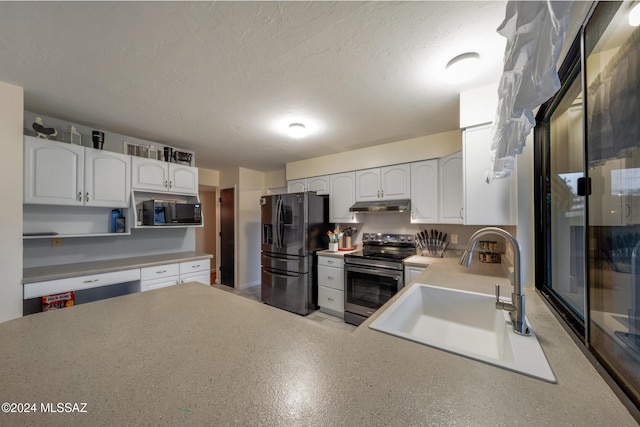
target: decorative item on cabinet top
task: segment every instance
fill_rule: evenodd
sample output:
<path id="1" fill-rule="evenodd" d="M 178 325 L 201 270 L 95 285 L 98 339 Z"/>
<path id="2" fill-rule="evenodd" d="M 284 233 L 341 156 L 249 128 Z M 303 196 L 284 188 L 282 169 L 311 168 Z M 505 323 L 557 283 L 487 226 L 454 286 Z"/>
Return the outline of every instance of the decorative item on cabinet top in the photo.
<path id="1" fill-rule="evenodd" d="M 52 127 L 48 127 L 44 126 L 43 122 L 41 117 L 36 117 L 34 122 L 31 127 L 37 132 L 37 137 L 45 139 L 55 138 L 58 134 L 57 130 Z"/>
<path id="2" fill-rule="evenodd" d="M 160 150 L 156 149 L 152 144 L 148 145 L 134 143 L 126 141 L 123 141 L 124 153 L 129 155 L 157 160 L 161 160 L 160 155 Z"/>

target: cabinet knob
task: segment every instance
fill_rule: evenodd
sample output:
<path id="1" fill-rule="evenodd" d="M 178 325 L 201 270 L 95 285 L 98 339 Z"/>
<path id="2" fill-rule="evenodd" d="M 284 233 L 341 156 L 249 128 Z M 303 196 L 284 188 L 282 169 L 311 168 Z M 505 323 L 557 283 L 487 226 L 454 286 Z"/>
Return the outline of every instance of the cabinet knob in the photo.
<path id="1" fill-rule="evenodd" d="M 173 185 L 172 181 L 169 181 L 169 188 L 172 188 L 173 186 Z"/>
<path id="2" fill-rule="evenodd" d="M 167 188 L 168 188 L 168 182 L 169 181 L 165 180 L 164 187 Z"/>
<path id="3" fill-rule="evenodd" d="M 89 192 L 86 192 L 85 201 L 85 202 L 89 202 Z"/>
<path id="4" fill-rule="evenodd" d="M 464 208 L 461 208 L 460 211 L 460 218 L 463 219 L 464 219 L 463 212 L 464 212 Z"/>

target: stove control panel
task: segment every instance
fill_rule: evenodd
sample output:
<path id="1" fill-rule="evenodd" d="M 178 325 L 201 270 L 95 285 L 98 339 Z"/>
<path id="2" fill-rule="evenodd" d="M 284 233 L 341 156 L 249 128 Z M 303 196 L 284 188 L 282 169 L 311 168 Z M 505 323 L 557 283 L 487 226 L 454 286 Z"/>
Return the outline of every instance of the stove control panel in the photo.
<path id="1" fill-rule="evenodd" d="M 414 241 L 414 236 L 407 234 L 399 234 L 377 233 L 363 233 L 362 238 L 363 243 L 404 243 L 413 245 Z"/>

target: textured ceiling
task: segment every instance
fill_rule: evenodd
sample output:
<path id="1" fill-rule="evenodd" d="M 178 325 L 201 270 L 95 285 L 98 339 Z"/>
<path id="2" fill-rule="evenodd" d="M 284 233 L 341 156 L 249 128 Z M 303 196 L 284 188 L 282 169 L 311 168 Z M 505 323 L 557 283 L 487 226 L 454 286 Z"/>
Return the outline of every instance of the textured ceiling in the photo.
<path id="1" fill-rule="evenodd" d="M 286 162 L 456 129 L 458 125 L 458 93 L 463 90 L 499 81 L 505 41 L 494 31 L 504 18 L 505 2 L 460 1 L 426 2 L 20 2 L 3 2 L 0 6 L 0 81 L 25 87 L 25 109 L 85 125 L 196 151 L 197 166 L 215 169 L 238 166 L 265 171 L 282 169 Z M 444 82 L 442 68 L 454 55 L 477 50 L 485 61 L 477 78 L 460 87 Z M 313 133 L 304 139 L 291 139 L 278 127 L 296 121 L 306 122 Z"/>

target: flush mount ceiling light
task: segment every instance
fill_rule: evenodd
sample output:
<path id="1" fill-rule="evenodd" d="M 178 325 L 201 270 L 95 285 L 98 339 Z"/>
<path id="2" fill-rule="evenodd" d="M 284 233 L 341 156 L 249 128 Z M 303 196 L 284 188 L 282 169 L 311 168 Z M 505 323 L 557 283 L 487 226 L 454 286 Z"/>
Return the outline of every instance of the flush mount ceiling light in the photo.
<path id="1" fill-rule="evenodd" d="M 476 52 L 469 52 L 458 55 L 449 61 L 446 66 L 446 77 L 449 82 L 458 83 L 470 80 L 476 73 L 480 55 Z"/>
<path id="2" fill-rule="evenodd" d="M 629 25 L 636 27 L 640 25 L 640 2 L 633 7 L 629 13 L 628 20 L 629 18 Z"/>
<path id="3" fill-rule="evenodd" d="M 301 138 L 305 137 L 307 134 L 307 130 L 305 125 L 301 123 L 291 123 L 288 127 L 288 133 L 290 137 L 298 139 Z"/>

